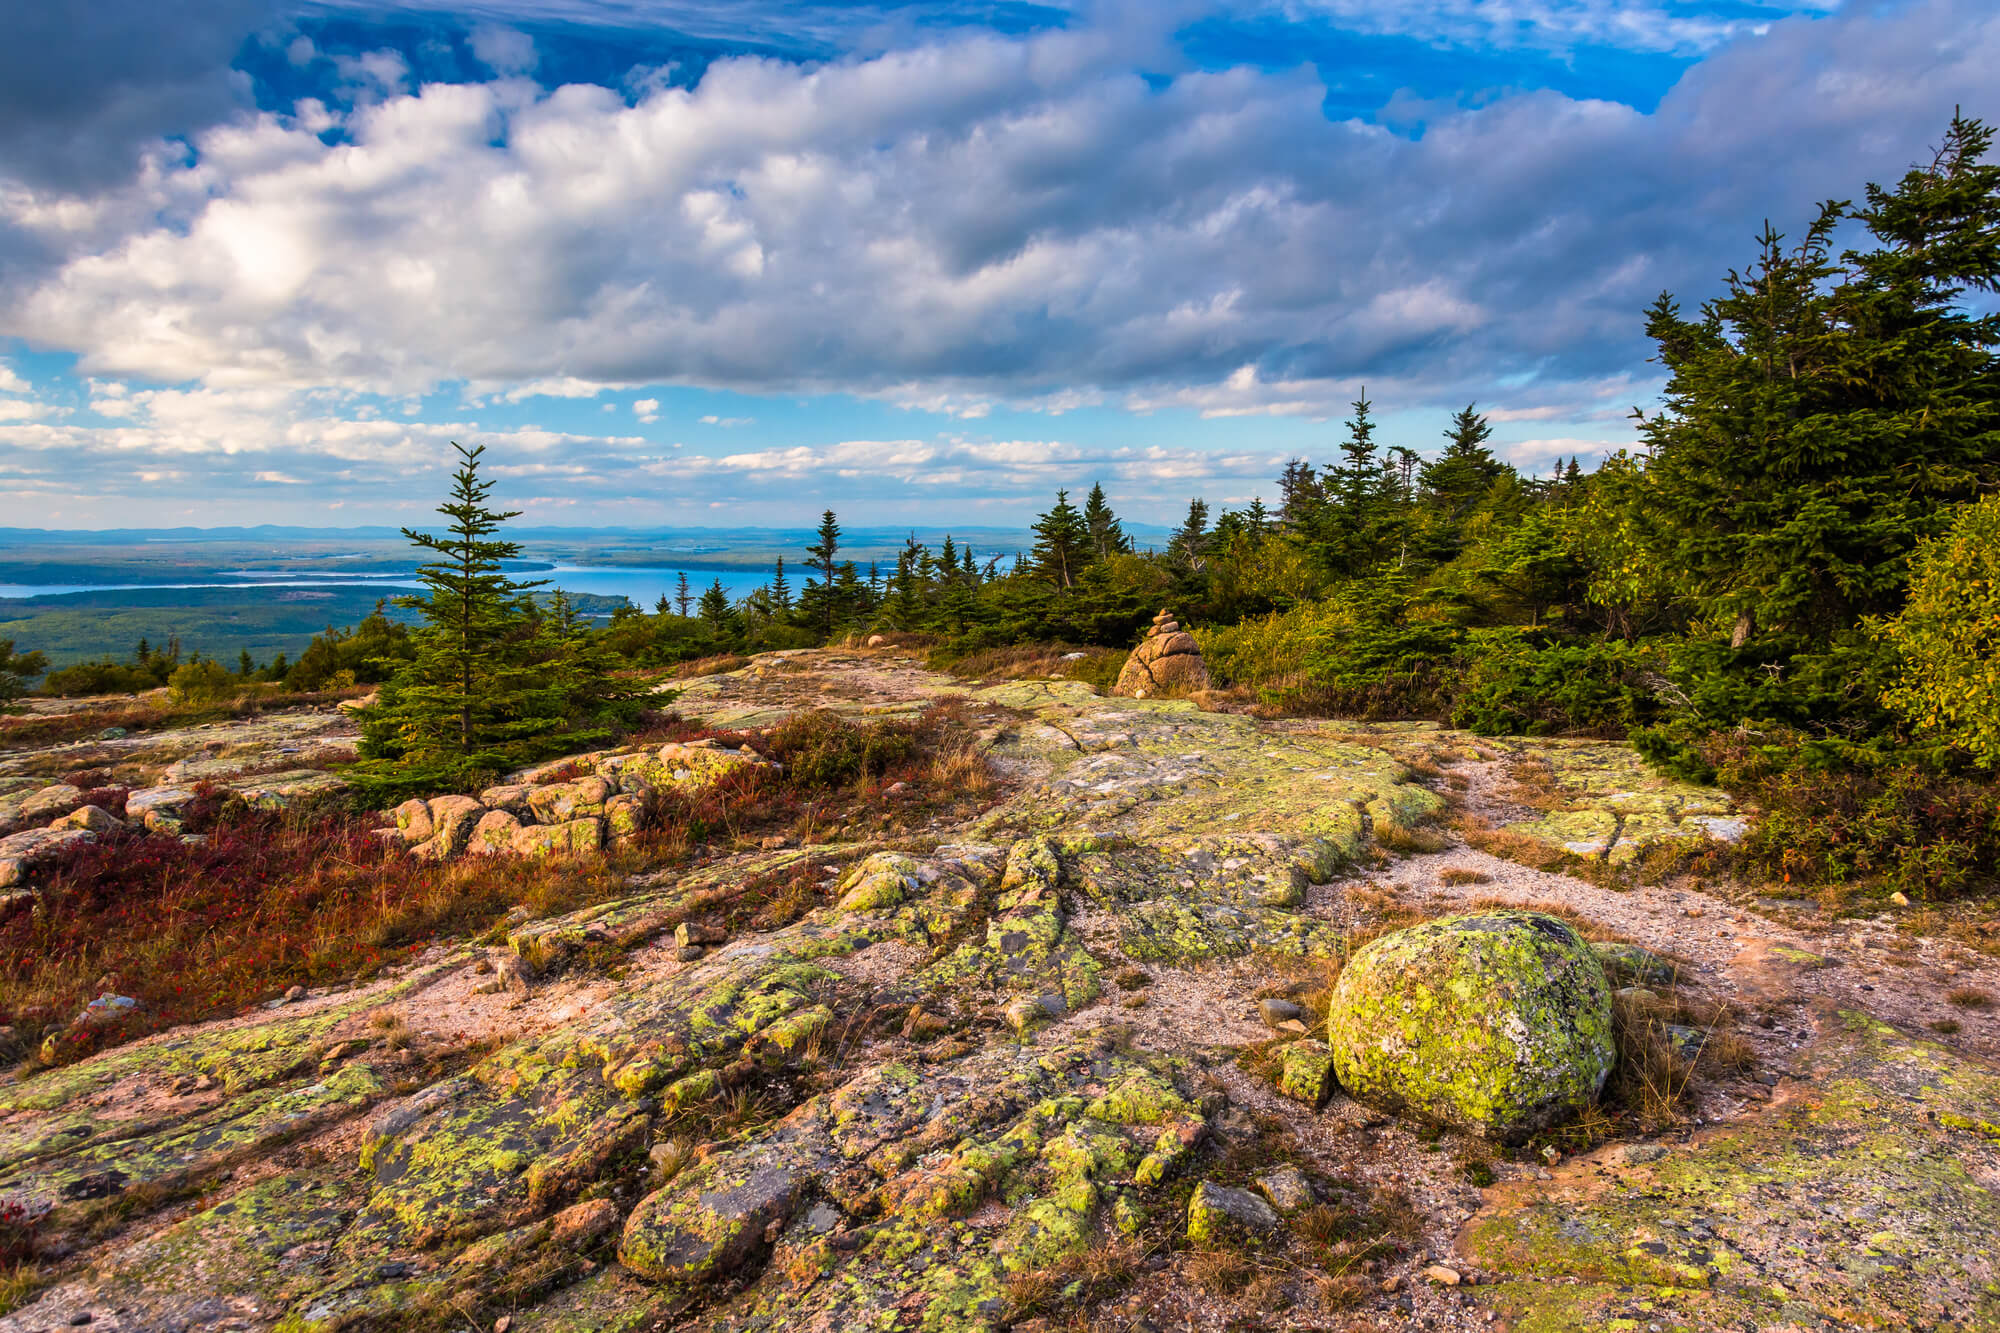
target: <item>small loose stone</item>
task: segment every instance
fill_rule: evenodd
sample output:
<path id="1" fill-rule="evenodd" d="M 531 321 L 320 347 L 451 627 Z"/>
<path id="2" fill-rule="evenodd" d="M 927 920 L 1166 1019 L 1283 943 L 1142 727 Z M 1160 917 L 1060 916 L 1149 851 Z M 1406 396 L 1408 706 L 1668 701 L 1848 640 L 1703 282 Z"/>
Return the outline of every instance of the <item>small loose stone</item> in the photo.
<path id="1" fill-rule="evenodd" d="M 1286 1000 L 1274 998 L 1265 998 L 1259 1002 L 1260 1015 L 1267 1026 L 1277 1028 L 1286 1022 L 1299 1020 L 1304 1012 L 1301 1006 Z"/>

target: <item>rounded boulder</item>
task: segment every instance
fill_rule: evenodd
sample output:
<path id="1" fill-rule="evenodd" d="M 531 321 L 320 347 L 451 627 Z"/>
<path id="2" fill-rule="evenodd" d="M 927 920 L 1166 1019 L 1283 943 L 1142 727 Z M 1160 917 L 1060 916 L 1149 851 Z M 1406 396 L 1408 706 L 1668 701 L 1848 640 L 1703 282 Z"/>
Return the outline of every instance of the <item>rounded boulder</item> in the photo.
<path id="1" fill-rule="evenodd" d="M 1599 957 L 1575 930 L 1557 918 L 1534 912 L 1502 910 L 1443 918 L 1384 935 L 1356 953 L 1342 972 L 1329 1009 L 1328 1037 L 1339 1082 L 1358 1102 L 1513 1143 L 1576 1115 L 1596 1098 L 1615 1062 L 1611 993 Z"/>

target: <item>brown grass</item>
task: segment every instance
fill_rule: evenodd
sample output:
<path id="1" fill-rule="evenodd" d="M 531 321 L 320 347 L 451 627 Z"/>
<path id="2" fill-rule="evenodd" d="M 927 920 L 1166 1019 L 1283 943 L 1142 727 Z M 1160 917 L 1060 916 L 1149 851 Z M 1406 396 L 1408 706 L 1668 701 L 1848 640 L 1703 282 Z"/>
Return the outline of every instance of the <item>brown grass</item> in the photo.
<path id="1" fill-rule="evenodd" d="M 1993 998 L 1986 992 L 1973 987 L 1959 987 L 1952 990 L 1946 997 L 1948 1002 L 1956 1007 L 1973 1011 L 1985 1011 L 1991 1009 L 1994 1003 Z"/>
<path id="2" fill-rule="evenodd" d="M 0 1316 L 4 1316 L 23 1306 L 52 1279 L 34 1262 L 24 1259 L 16 1263 L 0 1267 Z"/>
<path id="3" fill-rule="evenodd" d="M 1107 694 L 1129 655 L 1125 650 L 1097 647 L 1080 647 L 1062 643 L 1045 644 L 1023 644 L 981 651 L 961 656 L 945 651 L 933 652 L 927 660 L 928 667 L 967 679 L 984 681 L 1058 678 L 1082 681 Z M 1063 660 L 1067 655 L 1080 652 L 1085 656 L 1072 662 Z"/>
<path id="4" fill-rule="evenodd" d="M 1242 1290 L 1249 1280 L 1253 1270 L 1250 1261 L 1239 1251 L 1223 1248 L 1206 1248 L 1189 1252 L 1184 1261 L 1183 1270 L 1190 1281 L 1200 1290 L 1211 1295 L 1230 1295 Z"/>
<path id="5" fill-rule="evenodd" d="M 1441 871 L 1439 875 L 1440 882 L 1448 886 L 1458 886 L 1489 883 L 1493 878 L 1484 872 L 1472 869 L 1459 867 L 1450 867 Z"/>
<path id="6" fill-rule="evenodd" d="M 1376 825 L 1372 839 L 1378 848 L 1393 855 L 1408 856 L 1431 854 L 1445 850 L 1451 845 L 1452 839 L 1448 833 L 1434 828 L 1408 828 L 1401 825 L 1392 824 L 1387 826 Z"/>
<path id="7" fill-rule="evenodd" d="M 683 661 L 676 664 L 666 672 L 666 679 L 690 679 L 736 671 L 751 665 L 752 659 L 739 654 L 727 653 Z"/>
<path id="8" fill-rule="evenodd" d="M 1053 1313 L 1064 1306 L 1080 1310 L 1108 1299 L 1137 1279 L 1144 1270 L 1145 1249 L 1129 1237 L 1114 1237 L 1093 1242 L 1081 1252 L 1073 1253 L 1048 1266 L 1021 1270 L 1009 1277 L 1003 1293 L 1010 1322 L 1019 1322 L 1040 1313 Z"/>

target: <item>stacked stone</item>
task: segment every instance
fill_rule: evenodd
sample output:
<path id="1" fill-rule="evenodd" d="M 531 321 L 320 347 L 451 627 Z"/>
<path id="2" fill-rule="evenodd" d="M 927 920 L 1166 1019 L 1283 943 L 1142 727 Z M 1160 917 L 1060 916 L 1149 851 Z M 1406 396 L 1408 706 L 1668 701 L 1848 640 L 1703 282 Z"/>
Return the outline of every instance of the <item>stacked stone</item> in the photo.
<path id="1" fill-rule="evenodd" d="M 1191 635 L 1183 631 L 1171 612 L 1163 609 L 1156 616 L 1147 636 L 1128 659 L 1113 690 L 1114 695 L 1134 698 L 1181 697 L 1210 687 L 1210 679 L 1196 642 Z"/>

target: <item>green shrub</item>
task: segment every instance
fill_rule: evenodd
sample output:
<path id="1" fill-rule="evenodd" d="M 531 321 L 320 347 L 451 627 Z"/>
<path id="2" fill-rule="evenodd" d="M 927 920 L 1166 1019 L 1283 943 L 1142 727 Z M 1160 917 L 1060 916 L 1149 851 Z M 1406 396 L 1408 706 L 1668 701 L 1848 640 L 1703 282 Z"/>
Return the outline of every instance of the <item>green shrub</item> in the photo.
<path id="1" fill-rule="evenodd" d="M 50 696 L 75 697 L 104 694 L 123 694 L 138 693 L 153 689 L 165 682 L 148 666 L 133 665 L 106 658 L 75 664 L 49 672 L 43 679 L 41 690 Z"/>
<path id="2" fill-rule="evenodd" d="M 1212 673 L 1223 684 L 1245 685 L 1258 690 L 1270 704 L 1293 709 L 1367 718 L 1444 718 L 1449 712 L 1448 667 L 1466 639 L 1455 605 L 1439 597 L 1418 598 L 1406 577 L 1391 574 L 1344 583 L 1326 600 L 1218 630 L 1197 631 L 1196 638 Z"/>
<path id="3" fill-rule="evenodd" d="M 857 726 L 826 710 L 817 710 L 791 715 L 771 736 L 772 754 L 785 765 L 786 778 L 793 786 L 811 790 L 825 790 L 843 786 L 857 778 L 880 776 L 888 767 L 916 753 L 916 739 L 908 727 L 886 724 Z"/>
<path id="4" fill-rule="evenodd" d="M 223 665 L 210 659 L 185 663 L 175 670 L 169 680 L 172 701 L 179 706 L 196 706 L 219 703 L 233 696 L 239 683 Z"/>
<path id="5" fill-rule="evenodd" d="M 1884 702 L 1914 728 L 1961 747 L 1980 768 L 1991 770 L 2000 760 L 2000 496 L 1989 496 L 1973 505 L 1962 507 L 1950 530 L 1922 544 L 1915 553 L 1908 601 L 1901 613 L 1881 626 L 1881 637 L 1897 655 L 1896 683 L 1885 692 Z"/>
<path id="6" fill-rule="evenodd" d="M 1452 687 L 1451 724 L 1487 735 L 1591 734 L 1621 738 L 1653 712 L 1655 704 L 1643 680 L 1651 655 L 1645 648 L 1615 640 L 1552 641 L 1542 632 L 1509 628 L 1471 631 L 1458 659 L 1460 670 Z"/>

